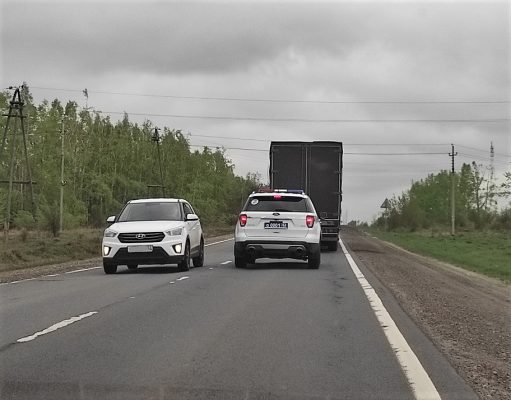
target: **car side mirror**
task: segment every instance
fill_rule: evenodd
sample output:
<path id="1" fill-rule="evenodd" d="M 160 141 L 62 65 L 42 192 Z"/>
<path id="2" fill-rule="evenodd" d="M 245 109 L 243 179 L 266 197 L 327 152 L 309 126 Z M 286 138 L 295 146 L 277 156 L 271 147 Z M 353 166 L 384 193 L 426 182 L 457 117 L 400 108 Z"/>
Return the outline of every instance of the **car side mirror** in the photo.
<path id="1" fill-rule="evenodd" d="M 116 219 L 116 216 L 115 215 L 113 216 L 108 217 L 106 221 L 108 222 L 106 223 L 114 223 Z"/>
<path id="2" fill-rule="evenodd" d="M 199 220 L 199 217 L 195 214 L 187 214 L 186 217 L 186 221 L 195 221 Z"/>

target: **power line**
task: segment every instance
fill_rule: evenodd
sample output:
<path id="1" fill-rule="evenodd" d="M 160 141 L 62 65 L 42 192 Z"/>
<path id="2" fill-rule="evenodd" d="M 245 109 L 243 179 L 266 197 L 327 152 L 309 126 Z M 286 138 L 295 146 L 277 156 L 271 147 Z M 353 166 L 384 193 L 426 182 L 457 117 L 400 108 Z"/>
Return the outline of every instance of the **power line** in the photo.
<path id="1" fill-rule="evenodd" d="M 106 111 L 95 111 L 99 113 L 109 114 L 134 115 L 138 116 L 161 117 L 192 119 L 226 120 L 247 121 L 285 122 L 323 123 L 430 123 L 492 123 L 509 122 L 510 118 L 482 119 L 316 119 L 294 118 L 276 118 L 254 117 L 221 116 L 207 115 L 190 115 L 168 114 L 137 113 L 129 112 Z"/>
<path id="2" fill-rule="evenodd" d="M 462 145 L 457 145 L 457 146 L 475 151 L 484 152 L 482 153 L 488 154 L 489 152 L 488 148 L 487 150 L 486 150 L 468 146 Z M 511 158 L 511 156 L 510 154 L 498 153 L 494 152 L 495 155 Z"/>
<path id="3" fill-rule="evenodd" d="M 127 92 L 105 91 L 97 91 L 88 89 L 88 93 L 128 96 L 165 98 L 191 100 L 197 100 L 241 102 L 256 102 L 279 103 L 298 103 L 321 104 L 506 104 L 511 103 L 509 100 L 482 100 L 478 101 L 472 100 L 426 100 L 408 101 L 400 100 L 396 101 L 388 100 L 352 101 L 330 100 L 314 100 L 292 99 L 247 98 L 238 97 L 194 96 L 183 96 L 163 94 L 133 93 Z M 84 89 L 74 89 L 54 88 L 34 86 L 30 86 L 30 88 L 42 90 L 49 90 L 71 92 L 82 92 Z"/>

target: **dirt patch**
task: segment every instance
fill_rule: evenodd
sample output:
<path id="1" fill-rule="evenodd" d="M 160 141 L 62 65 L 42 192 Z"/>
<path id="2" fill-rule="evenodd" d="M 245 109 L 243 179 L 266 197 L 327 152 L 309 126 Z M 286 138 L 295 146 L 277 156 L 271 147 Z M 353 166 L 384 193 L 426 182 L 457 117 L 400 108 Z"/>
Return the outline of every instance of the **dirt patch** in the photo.
<path id="1" fill-rule="evenodd" d="M 10 282 L 27 279 L 35 278 L 47 275 L 57 274 L 79 269 L 91 268 L 95 267 L 102 266 L 102 258 L 100 257 L 82 260 L 78 260 L 62 263 L 38 266 L 34 267 L 0 272 L 0 283 Z M 209 237 L 205 237 L 205 243 L 207 244 L 228 239 L 234 236 L 231 234 L 221 236 Z"/>
<path id="2" fill-rule="evenodd" d="M 471 386 L 482 399 L 511 399 L 511 287 L 499 281 L 489 278 L 425 257 L 419 256 L 401 249 L 395 246 L 352 230 L 343 230 L 342 238 L 349 248 L 380 282 L 390 290 L 402 308 L 429 337 L 446 356 L 457 371 Z"/>

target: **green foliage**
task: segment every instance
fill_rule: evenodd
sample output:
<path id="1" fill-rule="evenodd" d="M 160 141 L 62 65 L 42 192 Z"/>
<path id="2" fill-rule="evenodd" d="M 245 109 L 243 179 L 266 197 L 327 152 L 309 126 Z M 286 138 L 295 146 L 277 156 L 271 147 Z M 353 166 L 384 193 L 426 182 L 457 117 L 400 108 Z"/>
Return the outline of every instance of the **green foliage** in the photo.
<path id="1" fill-rule="evenodd" d="M 437 174 L 432 174 L 417 182 L 412 183 L 411 188 L 390 200 L 390 208 L 374 222 L 373 226 L 395 230 L 404 229 L 410 231 L 450 226 L 451 212 L 452 179 L 454 179 L 455 195 L 455 220 L 458 227 L 466 229 L 482 229 L 491 225 L 509 229 L 508 216 L 509 211 L 503 210 L 499 213 L 496 206 L 496 200 L 498 196 L 505 197 L 510 195 L 511 179 L 511 173 L 505 173 L 506 182 L 498 188 L 486 177 L 483 167 L 472 162 L 472 164 L 463 164 L 459 173 L 452 175 L 447 171 L 442 171 Z"/>
<path id="2" fill-rule="evenodd" d="M 79 109 L 75 102 L 69 102 L 63 106 L 57 98 L 34 106 L 29 90 L 24 88 L 25 112 L 28 116 L 29 149 L 32 175 L 37 184 L 34 188 L 39 226 L 58 235 L 61 176 L 60 172 L 62 133 L 64 131 L 64 227 L 68 229 L 80 226 L 103 226 L 107 216 L 117 214 L 127 200 L 144 197 L 162 197 L 161 191 L 147 186 L 160 184 L 160 173 L 157 155 L 157 145 L 152 139 L 154 127 L 150 120 L 140 124 L 130 122 L 127 113 L 121 121 L 114 122 L 98 113 Z M 234 175 L 234 167 L 222 148 L 192 151 L 186 136 L 179 130 L 163 128 L 159 144 L 163 173 L 163 181 L 167 197 L 185 198 L 190 201 L 205 224 L 221 224 L 232 221 L 232 216 L 239 212 L 242 202 L 252 190 L 258 186 L 258 177 L 250 175 L 245 178 Z M 30 198 L 28 188 L 15 184 L 11 211 L 16 226 L 29 226 L 26 210 L 30 210 Z M 14 173 L 15 179 L 22 180 L 27 178 L 27 171 L 23 162 L 18 162 Z M 0 176 L 6 176 L 9 168 L 4 152 L 0 161 Z M 7 112 L 10 95 L 0 92 L 0 108 Z M 6 188 L 0 188 L 0 208 L 4 216 L 6 201 Z M 0 128 L 5 127 L 5 117 L 0 122 Z M 18 153 L 20 161 L 22 155 L 20 147 Z"/>
<path id="3" fill-rule="evenodd" d="M 17 228 L 30 230 L 35 228 L 36 226 L 36 222 L 33 217 L 31 213 L 25 210 L 19 210 L 14 218 L 14 227 Z"/>

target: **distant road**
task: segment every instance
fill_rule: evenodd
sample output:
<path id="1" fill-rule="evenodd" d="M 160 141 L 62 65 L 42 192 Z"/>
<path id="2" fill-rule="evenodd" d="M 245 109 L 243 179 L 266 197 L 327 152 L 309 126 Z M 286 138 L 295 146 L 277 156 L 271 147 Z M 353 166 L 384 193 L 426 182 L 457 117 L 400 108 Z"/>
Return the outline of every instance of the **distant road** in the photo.
<path id="1" fill-rule="evenodd" d="M 415 399 L 417 395 L 408 382 L 415 380 L 420 387 L 420 372 L 409 371 L 405 374 L 396 354 L 403 351 L 392 347 L 383 327 L 368 299 L 369 282 L 362 286 L 342 251 L 323 253 L 320 270 L 306 270 L 306 262 L 278 262 L 260 261 L 250 269 L 234 269 L 231 240 L 206 247 L 206 266 L 180 274 L 174 268 L 148 267 L 132 272 L 121 266 L 117 275 L 107 275 L 99 268 L 0 285 L 0 399 L 371 399 Z M 388 311 L 422 364 L 426 376 L 442 399 L 470 399 L 476 397 L 435 348 L 401 311 L 391 306 Z M 389 293 L 378 287 L 377 296 L 387 302 Z"/>

